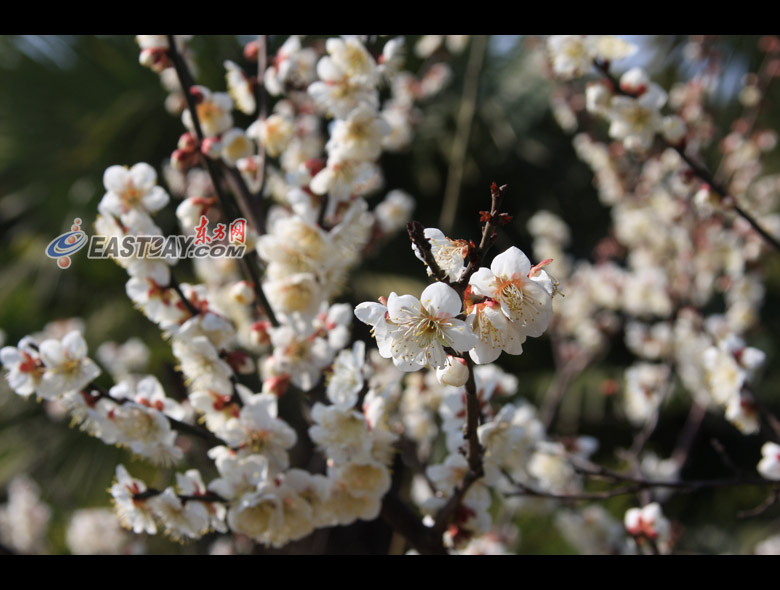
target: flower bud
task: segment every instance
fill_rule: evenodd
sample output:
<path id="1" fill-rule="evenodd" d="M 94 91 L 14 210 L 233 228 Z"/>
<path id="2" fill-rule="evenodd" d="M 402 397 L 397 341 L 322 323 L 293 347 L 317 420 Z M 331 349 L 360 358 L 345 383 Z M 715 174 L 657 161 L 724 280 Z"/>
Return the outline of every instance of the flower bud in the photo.
<path id="1" fill-rule="evenodd" d="M 271 343 L 269 331 L 271 327 L 270 322 L 264 321 L 259 321 L 252 324 L 250 335 L 252 344 L 256 346 L 265 346 Z"/>
<path id="2" fill-rule="evenodd" d="M 436 369 L 436 375 L 440 384 L 458 387 L 465 385 L 468 379 L 469 371 L 465 359 L 448 355 L 446 367 Z"/>
<path id="3" fill-rule="evenodd" d="M 180 136 L 177 147 L 181 150 L 186 151 L 194 151 L 198 145 L 198 141 L 196 137 L 192 132 L 186 132 Z"/>
<path id="4" fill-rule="evenodd" d="M 239 304 L 247 305 L 253 303 L 255 299 L 255 293 L 251 284 L 247 281 L 239 281 L 233 285 L 230 291 L 230 297 Z"/>

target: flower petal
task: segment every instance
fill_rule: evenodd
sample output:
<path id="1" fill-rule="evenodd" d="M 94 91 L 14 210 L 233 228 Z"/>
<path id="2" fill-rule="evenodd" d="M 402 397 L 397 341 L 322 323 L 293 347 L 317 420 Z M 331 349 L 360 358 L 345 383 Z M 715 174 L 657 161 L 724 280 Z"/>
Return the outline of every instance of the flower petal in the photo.
<path id="1" fill-rule="evenodd" d="M 457 292 L 446 284 L 441 282 L 436 282 L 425 289 L 421 296 L 421 304 L 432 314 L 441 317 L 453 317 L 459 315 L 462 309 L 462 302 L 460 297 Z"/>
<path id="2" fill-rule="evenodd" d="M 515 279 L 523 276 L 527 276 L 531 266 L 529 259 L 521 250 L 514 246 L 495 257 L 491 265 L 491 270 L 496 276 L 508 279 Z"/>

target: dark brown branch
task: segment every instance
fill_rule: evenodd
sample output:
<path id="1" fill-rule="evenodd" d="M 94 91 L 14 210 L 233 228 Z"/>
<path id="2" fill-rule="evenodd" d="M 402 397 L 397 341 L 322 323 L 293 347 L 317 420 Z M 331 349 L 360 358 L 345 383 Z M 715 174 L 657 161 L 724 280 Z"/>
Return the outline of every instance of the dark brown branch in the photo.
<path id="1" fill-rule="evenodd" d="M 190 91 L 193 84 L 192 76 L 176 48 L 174 35 L 167 35 L 170 47 L 169 52 L 185 95 L 197 137 L 202 142 L 204 138 L 198 116 L 194 97 Z M 216 193 L 225 214 L 229 218 L 234 219 L 238 217 L 234 203 L 228 199 L 222 188 L 220 169 L 209 157 L 201 153 L 201 160 L 210 175 Z M 249 271 L 257 296 L 259 305 L 263 306 L 263 311 L 273 325 L 278 327 L 279 323 L 262 290 L 258 276 L 252 265 L 256 261 L 258 254 L 252 249 L 247 252 L 249 260 L 244 264 L 244 268 Z M 262 227 L 255 227 L 256 232 L 262 231 Z M 240 179 L 239 191 L 244 180 Z M 254 223 L 259 223 L 259 219 L 254 218 Z"/>
<path id="2" fill-rule="evenodd" d="M 222 162 L 222 168 L 228 183 L 233 191 L 234 195 L 238 195 L 238 204 L 244 216 L 248 218 L 253 229 L 258 236 L 265 234 L 265 225 L 260 204 L 255 201 L 255 197 L 249 190 L 243 178 L 237 169 Z"/>
<path id="3" fill-rule="evenodd" d="M 265 295 L 256 267 L 256 257 L 250 257 L 249 259 L 245 258 L 239 259 L 245 271 L 249 274 L 251 281 L 257 300 L 258 307 L 268 318 L 270 322 L 274 327 L 278 327 L 280 324 L 274 313 L 269 301 Z"/>
<path id="4" fill-rule="evenodd" d="M 460 357 L 466 361 L 469 373 L 468 379 L 465 386 L 466 394 L 466 422 L 464 426 L 464 438 L 467 442 L 466 456 L 469 467 L 461 483 L 457 486 L 452 495 L 436 516 L 435 523 L 433 529 L 434 533 L 439 536 L 443 534 L 453 517 L 456 513 L 470 487 L 478 480 L 483 477 L 484 473 L 482 460 L 483 450 L 479 442 L 477 430 L 481 413 L 474 375 L 473 363 L 467 353 Z"/>
<path id="5" fill-rule="evenodd" d="M 223 440 L 208 430 L 180 421 L 169 416 L 165 415 L 171 426 L 174 429 L 181 433 L 197 436 L 217 446 L 230 446 Z"/>

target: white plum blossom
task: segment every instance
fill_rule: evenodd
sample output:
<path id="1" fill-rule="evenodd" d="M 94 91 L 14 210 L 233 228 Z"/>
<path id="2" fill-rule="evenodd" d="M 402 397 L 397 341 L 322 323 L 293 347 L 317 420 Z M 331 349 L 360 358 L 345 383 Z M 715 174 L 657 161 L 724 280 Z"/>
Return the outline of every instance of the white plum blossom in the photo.
<path id="1" fill-rule="evenodd" d="M 256 101 L 252 85 L 243 70 L 231 60 L 227 60 L 223 63 L 226 70 L 225 76 L 229 94 L 234 101 L 237 109 L 243 113 L 249 115 L 253 114 L 256 109 Z"/>
<path id="2" fill-rule="evenodd" d="M 414 209 L 415 203 L 414 199 L 405 192 L 396 189 L 388 193 L 383 201 L 377 205 L 373 212 L 381 230 L 386 233 L 390 233 L 402 228 L 409 220 Z"/>
<path id="3" fill-rule="evenodd" d="M 209 517 L 207 509 L 202 502 L 196 500 L 183 502 L 171 487 L 167 487 L 162 493 L 152 497 L 147 502 L 157 518 L 163 523 L 166 534 L 175 540 L 180 541 L 186 539 L 196 539 L 208 532 L 209 524 Z"/>
<path id="4" fill-rule="evenodd" d="M 358 462 L 371 460 L 372 439 L 369 435 L 369 429 L 365 418 L 362 414 L 348 409 L 344 410 L 336 406 L 326 406 L 317 402 L 312 410 L 312 418 L 315 423 L 309 430 L 310 437 L 324 452 L 327 457 L 339 463 Z"/>
<path id="5" fill-rule="evenodd" d="M 780 445 L 773 442 L 767 442 L 761 447 L 762 457 L 758 464 L 757 469 L 761 476 L 767 479 L 780 481 Z"/>
<path id="6" fill-rule="evenodd" d="M 159 211 L 169 203 L 169 196 L 163 188 L 157 185 L 157 173 L 148 163 L 137 163 L 132 168 L 116 165 L 107 168 L 104 174 L 103 182 L 107 192 L 101 200 L 98 206 L 101 213 L 119 217 L 124 221 L 131 210 L 149 214 Z"/>
<path id="7" fill-rule="evenodd" d="M 448 355 L 446 365 L 436 369 L 436 376 L 440 384 L 456 387 L 464 386 L 468 379 L 469 371 L 466 360 L 462 358 Z"/>
<path id="8" fill-rule="evenodd" d="M 581 76 L 591 70 L 595 59 L 611 61 L 625 58 L 630 56 L 637 51 L 637 47 L 615 36 L 601 35 L 553 35 L 547 39 L 547 48 L 552 64 L 554 72 L 563 79 L 569 79 Z"/>
<path id="9" fill-rule="evenodd" d="M 228 93 L 219 92 L 213 93 L 207 88 L 202 86 L 196 86 L 191 89 L 196 98 L 196 110 L 201 129 L 206 138 L 217 136 L 233 127 L 233 118 L 231 112 L 233 108 L 233 102 Z M 188 108 L 182 112 L 182 122 L 188 130 L 194 133 L 195 129 L 192 116 Z"/>
<path id="10" fill-rule="evenodd" d="M 376 160 L 381 152 L 383 139 L 390 131 L 389 124 L 372 109 L 364 105 L 360 105 L 348 114 L 347 118 L 334 120 L 330 139 L 325 146 L 330 156 L 338 160 Z"/>
<path id="11" fill-rule="evenodd" d="M 431 248 L 431 252 L 440 269 L 445 272 L 448 280 L 453 281 L 457 281 L 465 268 L 465 259 L 468 253 L 468 243 L 464 240 L 452 240 L 446 237 L 442 231 L 436 228 L 426 228 L 423 233 L 425 238 L 429 241 Z M 425 261 L 416 244 L 412 244 L 413 251 L 419 260 Z M 426 266 L 427 271 L 429 276 L 432 275 L 431 269 Z"/>
<path id="12" fill-rule="evenodd" d="M 81 334 L 75 330 L 66 335 L 61 341 L 53 339 L 46 340 L 40 344 L 39 351 L 40 357 L 45 367 L 45 371 L 35 392 L 45 399 L 53 399 L 67 392 L 80 390 L 102 373 L 97 366 L 87 355 L 87 346 Z"/>
<path id="13" fill-rule="evenodd" d="M 671 532 L 671 524 L 664 516 L 661 508 L 658 503 L 654 502 L 644 506 L 643 508 L 632 508 L 627 511 L 624 518 L 624 524 L 627 532 L 635 538 L 640 545 L 645 539 L 654 542 L 662 553 L 668 551 Z"/>
<path id="14" fill-rule="evenodd" d="M 122 526 L 136 533 L 156 534 L 157 526 L 151 508 L 145 500 L 135 500 L 138 496 L 147 490 L 147 486 L 143 481 L 131 477 L 124 466 L 120 463 L 116 469 L 116 476 L 117 480 L 110 489 L 116 511 Z"/>
<path id="15" fill-rule="evenodd" d="M 129 536 L 121 527 L 116 517 L 109 509 L 97 508 L 95 509 L 84 509 L 74 512 L 69 521 L 66 533 L 66 542 L 72 555 L 105 555 L 120 554 L 129 544 Z"/>
<path id="16" fill-rule="evenodd" d="M 630 70 L 621 80 L 621 88 L 624 84 L 631 91 L 640 93 L 638 97 L 622 96 L 613 97 L 607 115 L 611 122 L 609 133 L 611 137 L 622 140 L 625 147 L 630 150 L 645 151 L 650 148 L 656 133 L 662 130 L 663 118 L 660 111 L 667 99 L 667 94 L 662 88 Z"/>
<path id="17" fill-rule="evenodd" d="M 341 350 L 334 360 L 332 368 L 333 372 L 328 381 L 326 393 L 328 398 L 333 404 L 341 409 L 347 410 L 355 406 L 358 400 L 358 396 L 365 383 L 364 371 L 365 361 L 365 343 L 361 341 L 356 341 L 351 349 Z"/>
<path id="18" fill-rule="evenodd" d="M 277 402 L 277 397 L 270 393 L 259 393 L 245 401 L 238 418 L 230 418 L 216 434 L 232 446 L 253 454 L 260 454 L 268 459 L 269 468 L 273 473 L 287 468 L 289 463 L 287 452 L 297 441 L 297 436 L 295 432 L 285 421 L 278 417 Z"/>
<path id="19" fill-rule="evenodd" d="M 490 268 L 482 267 L 470 277 L 469 284 L 472 299 L 469 311 L 473 320 L 473 329 L 478 338 L 478 343 L 471 355 L 474 362 L 485 363 L 494 361 L 503 349 L 510 354 L 520 354 L 526 337 L 538 337 L 546 330 L 552 315 L 552 304 L 553 284 L 544 271 L 538 271 L 539 266 L 532 268 L 530 262 L 523 252 L 514 246 L 494 258 Z"/>
<path id="20" fill-rule="evenodd" d="M 264 84 L 269 93 L 275 96 L 282 94 L 287 84 L 304 88 L 316 79 L 316 71 L 317 54 L 314 49 L 302 47 L 300 37 L 293 35 L 288 38 L 278 51 L 274 59 L 266 71 L 264 77 Z"/>
<path id="21" fill-rule="evenodd" d="M 659 408 L 663 400 L 664 391 L 668 386 L 670 368 L 666 365 L 660 365 L 640 362 L 633 365 L 625 371 L 625 386 L 624 409 L 629 420 L 636 425 L 641 425 L 650 419 Z"/>
<path id="22" fill-rule="evenodd" d="M 465 322 L 456 318 L 462 311 L 462 302 L 455 290 L 443 283 L 438 282 L 426 287 L 419 300 L 411 295 L 399 296 L 391 292 L 387 302 L 387 321 L 377 318 L 378 325 L 384 324 L 379 328 L 375 327 L 375 333 L 379 346 L 380 353 L 387 358 L 392 358 L 395 365 L 403 371 L 415 371 L 427 366 L 438 368 L 446 366 L 446 354 L 443 347 L 449 347 L 459 352 L 469 351 L 476 343 L 476 339 Z M 364 305 L 355 310 L 358 319 L 371 321 L 376 311 L 374 307 L 368 308 Z M 370 309 L 373 316 L 369 319 L 365 313 Z"/>
<path id="23" fill-rule="evenodd" d="M 237 162 L 242 159 L 251 156 L 254 152 L 254 145 L 247 133 L 238 128 L 233 128 L 223 134 L 221 141 L 221 148 L 220 155 L 223 161 L 230 166 L 236 166 Z"/>
<path id="24" fill-rule="evenodd" d="M 263 146 L 265 153 L 271 157 L 277 157 L 287 148 L 295 133 L 295 127 L 294 122 L 290 117 L 278 113 L 274 113 L 265 119 L 257 121 L 248 128 L 246 134 Z"/>
<path id="25" fill-rule="evenodd" d="M 7 372 L 6 378 L 12 390 L 22 397 L 29 397 L 40 384 L 45 371 L 43 363 L 38 354 L 37 347 L 30 337 L 26 337 L 19 342 L 17 347 L 7 346 L 0 349 L 0 360 Z"/>

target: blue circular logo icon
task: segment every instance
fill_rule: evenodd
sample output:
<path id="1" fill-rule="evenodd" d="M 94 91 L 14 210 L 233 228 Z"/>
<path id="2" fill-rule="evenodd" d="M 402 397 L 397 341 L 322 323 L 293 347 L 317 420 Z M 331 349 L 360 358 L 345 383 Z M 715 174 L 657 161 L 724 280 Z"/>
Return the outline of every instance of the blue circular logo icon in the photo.
<path id="1" fill-rule="evenodd" d="M 50 242 L 46 249 L 46 255 L 52 259 L 56 259 L 59 267 L 63 269 L 70 267 L 70 256 L 78 251 L 85 246 L 88 240 L 87 234 L 80 230 L 81 219 L 76 218 L 72 227 L 72 231 L 59 236 Z"/>

